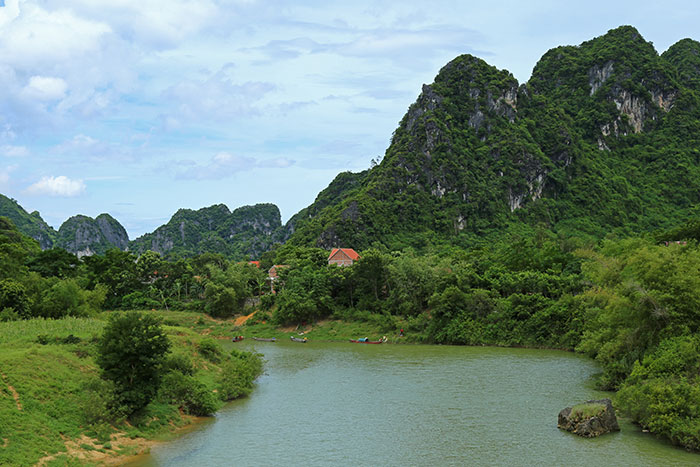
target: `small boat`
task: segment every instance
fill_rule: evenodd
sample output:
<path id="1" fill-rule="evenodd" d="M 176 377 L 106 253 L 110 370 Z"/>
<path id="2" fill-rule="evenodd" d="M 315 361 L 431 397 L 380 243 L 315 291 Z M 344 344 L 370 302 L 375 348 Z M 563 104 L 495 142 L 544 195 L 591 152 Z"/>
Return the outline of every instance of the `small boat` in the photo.
<path id="1" fill-rule="evenodd" d="M 252 339 L 256 341 L 267 342 L 276 342 L 276 338 L 265 338 L 253 337 Z"/>
<path id="2" fill-rule="evenodd" d="M 350 342 L 353 343 L 375 344 L 381 344 L 386 342 L 386 337 L 385 337 L 378 341 L 371 341 L 367 338 L 354 339 L 350 339 Z"/>
<path id="3" fill-rule="evenodd" d="M 299 338 L 292 336 L 290 336 L 290 337 L 293 342 L 298 342 L 305 343 L 309 340 L 305 337 L 303 338 Z"/>
<path id="4" fill-rule="evenodd" d="M 238 342 L 244 340 L 244 337 L 242 336 L 235 336 L 230 340 L 233 342 Z"/>

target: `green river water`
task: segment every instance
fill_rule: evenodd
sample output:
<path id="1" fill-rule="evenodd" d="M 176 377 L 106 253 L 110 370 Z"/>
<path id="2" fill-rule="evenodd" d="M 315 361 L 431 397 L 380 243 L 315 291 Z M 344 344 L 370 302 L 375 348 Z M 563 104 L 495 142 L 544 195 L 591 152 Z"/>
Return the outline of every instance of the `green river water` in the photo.
<path id="1" fill-rule="evenodd" d="M 267 362 L 265 375 L 260 378 L 250 397 L 229 404 L 213 418 L 175 440 L 155 447 L 134 466 L 186 466 L 349 465 L 353 464 L 441 466 L 457 465 L 630 466 L 700 465 L 700 455 L 688 453 L 658 440 L 623 420 L 621 432 L 587 440 L 556 429 L 557 413 L 563 408 L 585 400 L 610 396 L 593 388 L 592 377 L 598 370 L 590 359 L 560 351 L 475 347 L 306 343 L 254 343 L 245 341 L 234 346 L 263 353 Z"/>

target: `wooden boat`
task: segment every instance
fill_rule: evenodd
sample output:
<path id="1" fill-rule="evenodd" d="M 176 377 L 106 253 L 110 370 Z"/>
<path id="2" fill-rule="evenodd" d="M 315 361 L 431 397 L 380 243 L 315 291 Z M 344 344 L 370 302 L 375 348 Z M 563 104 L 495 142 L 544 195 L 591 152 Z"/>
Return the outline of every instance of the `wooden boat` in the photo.
<path id="1" fill-rule="evenodd" d="M 275 342 L 276 340 L 276 338 L 263 338 L 253 337 L 252 339 L 256 341 L 267 342 Z"/>
<path id="2" fill-rule="evenodd" d="M 303 338 L 299 338 L 292 336 L 290 336 L 290 337 L 293 342 L 298 342 L 305 343 L 309 340 L 305 337 Z"/>
<path id="3" fill-rule="evenodd" d="M 244 340 L 244 337 L 242 336 L 235 336 L 230 340 L 233 342 L 238 342 Z"/>
<path id="4" fill-rule="evenodd" d="M 383 339 L 378 341 L 372 341 L 361 339 L 350 339 L 350 342 L 353 343 L 373 344 L 381 344 L 385 342 L 387 341 Z"/>

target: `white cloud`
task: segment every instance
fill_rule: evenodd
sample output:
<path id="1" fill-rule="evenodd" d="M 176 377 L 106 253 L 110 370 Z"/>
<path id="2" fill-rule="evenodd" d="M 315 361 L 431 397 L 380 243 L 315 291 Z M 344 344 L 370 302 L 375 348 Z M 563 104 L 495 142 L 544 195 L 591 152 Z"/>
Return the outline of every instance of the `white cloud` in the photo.
<path id="1" fill-rule="evenodd" d="M 71 159 L 75 159 L 80 161 L 89 160 L 95 161 L 106 160 L 132 161 L 135 157 L 131 147 L 127 145 L 118 144 L 113 142 L 105 142 L 83 134 L 79 134 L 52 148 L 52 152 Z"/>
<path id="2" fill-rule="evenodd" d="M 50 101 L 63 99 L 66 96 L 67 84 L 64 80 L 60 78 L 40 76 L 33 76 L 29 79 L 29 83 L 24 88 L 22 92 L 28 98 L 44 101 Z"/>
<path id="3" fill-rule="evenodd" d="M 73 197 L 82 194 L 86 188 L 85 183 L 81 179 L 72 180 L 65 176 L 59 176 L 55 177 L 51 176 L 44 176 L 37 182 L 28 187 L 26 191 L 31 194 L 36 195 L 44 195 L 66 197 Z"/>
<path id="4" fill-rule="evenodd" d="M 286 168 L 293 165 L 296 161 L 283 157 L 273 158 L 259 161 L 251 157 L 237 155 L 226 152 L 219 152 L 206 165 L 199 165 L 193 161 L 180 161 L 179 165 L 184 168 L 180 170 L 175 174 L 176 178 L 181 179 L 210 180 L 227 178 L 239 172 L 250 170 L 257 168 Z"/>
<path id="5" fill-rule="evenodd" d="M 169 88 L 165 93 L 166 98 L 174 99 L 177 104 L 177 114 L 198 120 L 205 119 L 234 118 L 255 115 L 260 112 L 254 105 L 275 88 L 273 84 L 266 82 L 247 82 L 240 84 L 236 84 L 231 76 L 232 66 L 228 64 L 206 79 L 200 81 L 190 80 L 181 82 Z"/>
<path id="6" fill-rule="evenodd" d="M 111 32 L 110 26 L 102 22 L 98 22 L 79 17 L 69 10 L 48 11 L 34 4 L 27 2 L 21 5 L 19 15 L 11 21 L 3 26 L 0 38 L 0 49 L 4 61 L 20 68 L 35 67 L 44 67 L 50 64 L 65 62 L 81 55 L 96 51 L 100 46 L 100 41 L 104 35 Z"/>
<path id="7" fill-rule="evenodd" d="M 5 145 L 0 147 L 0 154 L 6 157 L 25 157 L 30 154 L 29 150 L 24 146 Z"/>

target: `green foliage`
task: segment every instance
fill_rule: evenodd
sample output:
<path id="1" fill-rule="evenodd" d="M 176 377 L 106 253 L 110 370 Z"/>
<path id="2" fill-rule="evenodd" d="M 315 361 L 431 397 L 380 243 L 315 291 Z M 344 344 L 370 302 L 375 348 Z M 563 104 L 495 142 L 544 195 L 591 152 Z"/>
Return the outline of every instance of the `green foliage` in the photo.
<path id="1" fill-rule="evenodd" d="M 101 369 L 104 378 L 113 382 L 115 388 L 116 402 L 125 408 L 128 415 L 143 409 L 155 396 L 160 385 L 160 371 L 171 344 L 163 331 L 158 320 L 152 316 L 133 312 L 122 314 L 112 314 L 97 345 L 98 353 L 97 362 Z"/>
<path id="2" fill-rule="evenodd" d="M 636 362 L 629 377 L 622 385 L 617 397 L 618 406 L 632 417 L 633 421 L 645 428 L 666 437 L 676 444 L 695 450 L 700 449 L 700 383 L 698 370 L 700 370 L 700 338 L 696 336 L 681 336 L 666 339 L 659 344 L 655 351 L 644 358 L 643 363 Z"/>
<path id="3" fill-rule="evenodd" d="M 606 410 L 606 406 L 602 404 L 596 403 L 585 403 L 574 405 L 571 409 L 571 416 L 572 421 L 578 421 L 590 418 L 596 416 L 600 415 Z"/>
<path id="4" fill-rule="evenodd" d="M 220 360 L 223 353 L 218 343 L 210 338 L 208 338 L 201 341 L 198 346 L 200 354 L 206 359 L 214 363 L 218 363 Z"/>
<path id="5" fill-rule="evenodd" d="M 252 206 L 244 206 L 236 209 L 232 212 L 223 204 L 215 205 L 197 210 L 181 209 L 176 212 L 168 223 L 158 228 L 152 233 L 144 235 L 130 242 L 129 247 L 130 251 L 141 254 L 149 250 L 158 250 L 166 259 L 185 258 L 196 256 L 206 252 L 215 253 L 237 260 L 243 260 L 249 257 L 256 258 L 269 249 L 276 243 L 285 239 L 286 231 L 282 225 L 279 210 L 275 205 L 262 203 Z M 173 245 L 166 248 L 163 244 Z"/>
<path id="6" fill-rule="evenodd" d="M 16 200 L 0 195 L 0 215 L 9 219 L 17 228 L 19 232 L 37 241 L 44 250 L 52 247 L 58 233 L 45 222 L 37 211 L 35 211 L 29 214 L 18 204 Z"/>
<path id="7" fill-rule="evenodd" d="M 74 277 L 78 272 L 78 267 L 80 263 L 77 256 L 61 248 L 55 248 L 39 252 L 28 260 L 27 265 L 30 271 L 36 272 L 44 277 L 54 277 L 65 278 Z"/>
<path id="8" fill-rule="evenodd" d="M 211 415 L 217 411 L 221 405 L 216 396 L 206 386 L 206 385 L 192 376 L 176 371 L 172 371 L 164 375 L 159 395 L 159 399 L 165 402 L 176 405 L 182 409 L 187 414 L 199 416 L 206 416 Z"/>
<path id="9" fill-rule="evenodd" d="M 98 285 L 95 289 L 91 291 L 82 289 L 74 279 L 67 279 L 57 281 L 42 292 L 40 301 L 35 306 L 32 315 L 50 318 L 60 318 L 66 316 L 80 316 L 85 317 L 97 313 L 105 300 L 107 293 L 106 287 Z"/>
<path id="10" fill-rule="evenodd" d="M 594 357 L 604 365 L 603 385 L 616 388 L 629 374 L 635 361 L 642 360 L 646 352 L 656 346 L 664 337 L 697 332 L 700 328 L 700 279 L 695 272 L 700 266 L 700 250 L 681 246 L 659 246 L 633 240 L 604 244 L 600 253 L 590 254 L 591 259 L 584 267 L 585 274 L 598 286 L 587 290 L 583 297 L 587 311 L 585 331 L 579 349 Z"/>
<path id="11" fill-rule="evenodd" d="M 231 358 L 222 364 L 222 371 L 217 380 L 218 393 L 221 399 L 225 401 L 232 400 L 239 397 L 246 396 L 251 392 L 255 379 L 262 373 L 263 367 L 263 363 L 261 355 L 233 350 L 231 354 Z"/>
<path id="12" fill-rule="evenodd" d="M 3 279 L 0 283 L 0 309 L 7 309 L 16 314 L 20 317 L 25 318 L 29 316 L 30 302 L 25 288 L 23 285 L 12 279 Z"/>

